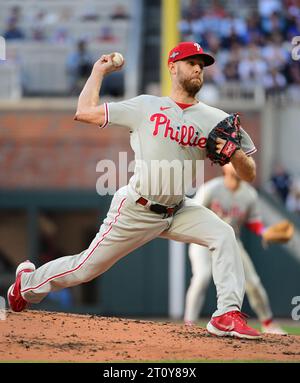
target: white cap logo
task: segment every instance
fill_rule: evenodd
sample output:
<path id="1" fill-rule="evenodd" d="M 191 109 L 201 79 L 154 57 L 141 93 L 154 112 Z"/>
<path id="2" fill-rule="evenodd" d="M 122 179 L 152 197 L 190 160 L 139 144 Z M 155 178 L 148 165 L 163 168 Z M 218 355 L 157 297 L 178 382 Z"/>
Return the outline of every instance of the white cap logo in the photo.
<path id="1" fill-rule="evenodd" d="M 197 48 L 197 51 L 200 51 L 201 50 L 201 46 L 197 43 L 192 44 Z"/>
<path id="2" fill-rule="evenodd" d="M 177 52 L 173 52 L 170 56 L 170 58 L 174 58 L 181 53 Z"/>

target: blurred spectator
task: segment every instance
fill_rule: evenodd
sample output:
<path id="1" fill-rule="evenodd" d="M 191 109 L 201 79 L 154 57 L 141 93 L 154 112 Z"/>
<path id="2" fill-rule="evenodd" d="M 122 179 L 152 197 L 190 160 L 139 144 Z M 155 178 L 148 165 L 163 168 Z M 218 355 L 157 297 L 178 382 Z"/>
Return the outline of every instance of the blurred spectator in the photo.
<path id="1" fill-rule="evenodd" d="M 267 35 L 269 35 L 276 32 L 282 35 L 284 34 L 285 26 L 285 20 L 279 13 L 275 12 L 270 16 L 262 20 L 262 28 L 263 32 Z"/>
<path id="2" fill-rule="evenodd" d="M 203 14 L 202 7 L 200 4 L 201 3 L 197 0 L 191 0 L 187 8 L 183 8 L 182 12 L 183 18 L 187 18 L 189 20 L 193 20 L 201 18 Z"/>
<path id="3" fill-rule="evenodd" d="M 298 181 L 294 181 L 290 191 L 287 198 L 286 202 L 286 206 L 288 210 L 295 213 L 300 214 L 300 180 L 296 180 Z"/>
<path id="4" fill-rule="evenodd" d="M 287 14 L 286 25 L 286 32 L 285 30 L 286 35 L 286 39 L 287 41 L 291 41 L 292 40 L 294 36 L 299 36 L 300 34 L 300 10 L 298 10 L 299 14 L 298 16 L 292 15 Z"/>
<path id="5" fill-rule="evenodd" d="M 25 35 L 21 28 L 18 27 L 18 21 L 13 19 L 11 20 L 10 20 L 5 31 L 4 32 L 3 37 L 7 40 L 11 40 L 24 39 L 25 37 Z"/>
<path id="6" fill-rule="evenodd" d="M 263 48 L 262 49 L 262 55 L 263 57 L 267 62 L 269 66 L 276 67 L 280 70 L 284 68 L 289 58 L 289 54 L 285 49 L 282 44 L 283 40 L 281 34 L 277 32 L 274 32 L 271 36 L 270 40 L 267 45 Z"/>
<path id="7" fill-rule="evenodd" d="M 236 28 L 232 27 L 230 33 L 222 39 L 222 44 L 221 44 L 223 49 L 229 49 L 235 44 L 243 44 L 245 43 L 245 39 L 244 36 L 238 34 L 235 29 Z"/>
<path id="8" fill-rule="evenodd" d="M 38 41 L 42 41 L 46 40 L 53 41 L 58 41 L 54 40 L 54 36 L 60 28 L 65 28 L 64 25 L 68 20 L 68 12 L 64 9 L 60 12 L 56 11 L 50 12 L 44 9 L 40 9 L 33 15 L 30 21 L 32 28 L 31 27 L 32 35 L 32 39 Z"/>
<path id="9" fill-rule="evenodd" d="M 20 23 L 21 19 L 21 10 L 19 6 L 13 6 L 10 11 L 10 13 L 7 20 L 7 24 L 14 23 Z"/>
<path id="10" fill-rule="evenodd" d="M 40 41 L 42 41 L 46 39 L 46 33 L 45 29 L 46 27 L 45 12 L 42 10 L 40 10 L 35 16 L 33 20 L 32 35 L 33 40 Z"/>
<path id="11" fill-rule="evenodd" d="M 102 27 L 101 26 L 100 33 L 96 39 L 97 41 L 102 42 L 108 42 L 113 43 L 117 41 L 117 39 L 115 35 L 113 34 L 112 29 L 110 26 L 107 25 Z"/>
<path id="12" fill-rule="evenodd" d="M 59 26 L 53 33 L 53 37 L 52 35 L 51 41 L 55 43 L 64 43 L 70 40 L 68 30 L 65 26 L 61 25 L 63 26 Z"/>
<path id="13" fill-rule="evenodd" d="M 218 63 L 217 62 L 213 65 L 208 67 L 207 68 L 205 71 L 205 83 L 213 83 L 217 85 L 222 85 L 225 81 L 225 77 L 222 69 Z"/>
<path id="14" fill-rule="evenodd" d="M 194 38 L 192 31 L 191 20 L 187 17 L 183 17 L 178 23 L 178 29 L 180 32 L 183 41 L 192 41 Z"/>
<path id="15" fill-rule="evenodd" d="M 231 60 L 226 63 L 224 68 L 223 73 L 225 77 L 226 81 L 233 82 L 238 81 L 240 80 L 238 70 L 238 62 Z"/>
<path id="16" fill-rule="evenodd" d="M 234 43 L 228 51 L 223 51 L 223 55 L 219 52 L 218 56 L 220 60 L 220 64 L 223 65 L 223 70 L 225 77 L 227 81 L 236 81 L 240 80 L 238 70 L 238 66 L 241 61 L 243 57 L 243 52 L 242 45 L 238 43 Z"/>
<path id="17" fill-rule="evenodd" d="M 261 57 L 260 52 L 258 48 L 255 44 L 251 44 L 247 53 L 246 57 L 242 59 L 239 63 L 238 68 L 239 75 L 242 81 L 249 84 L 257 83 L 261 83 L 264 77 L 267 72 L 267 65 L 265 61 Z"/>
<path id="18" fill-rule="evenodd" d="M 282 8 L 282 1 L 280 0 L 258 0 L 258 7 L 259 13 L 261 17 L 268 17 L 275 12 L 280 12 Z"/>
<path id="19" fill-rule="evenodd" d="M 76 50 L 69 55 L 67 59 L 67 72 L 69 76 L 70 84 L 70 88 L 71 94 L 76 95 L 81 91 L 83 86 L 90 74 L 93 65 L 93 61 L 92 57 L 88 51 L 87 46 L 87 41 L 83 40 L 78 41 Z"/>
<path id="20" fill-rule="evenodd" d="M 214 8 L 210 7 L 204 12 L 204 13 L 202 17 L 201 18 L 205 31 L 211 31 L 215 33 L 219 33 L 220 28 L 220 24 L 221 18 L 224 17 L 218 13 L 220 12 L 216 12 Z"/>
<path id="21" fill-rule="evenodd" d="M 224 60 L 220 51 L 220 42 L 221 44 L 220 38 L 213 33 L 209 32 L 205 34 L 205 39 L 203 42 L 202 47 L 204 47 L 204 50 L 212 54 L 216 59 L 215 64 L 206 68 L 205 73 L 205 83 L 213 83 L 217 85 L 220 85 L 224 83 L 225 79 L 223 72 L 222 63 Z"/>
<path id="22" fill-rule="evenodd" d="M 290 191 L 292 180 L 290 174 L 285 170 L 283 166 L 279 164 L 278 163 L 275 167 L 273 172 L 271 176 L 271 190 L 279 197 L 281 201 L 285 204 Z"/>
<path id="23" fill-rule="evenodd" d="M 226 38 L 227 38 L 234 33 L 235 35 L 239 37 L 239 39 L 244 40 L 247 32 L 247 26 L 246 21 L 242 18 L 236 17 L 232 14 L 222 20 L 219 21 L 219 29 L 221 37 Z"/>
<path id="24" fill-rule="evenodd" d="M 287 65 L 286 70 L 285 72 L 288 84 L 289 85 L 287 94 L 288 94 L 289 99 L 295 101 L 299 102 L 300 100 L 300 62 L 298 61 L 292 61 Z"/>
<path id="25" fill-rule="evenodd" d="M 90 21 L 98 21 L 100 18 L 100 16 L 96 10 L 94 6 L 90 5 L 84 7 L 84 10 L 81 16 L 80 15 L 80 20 L 85 21 L 83 22 Z"/>
<path id="26" fill-rule="evenodd" d="M 286 75 L 287 81 L 289 84 L 300 85 L 300 62 L 298 61 L 292 61 L 287 65 L 286 70 Z"/>
<path id="27" fill-rule="evenodd" d="M 225 8 L 220 0 L 212 0 L 210 5 L 209 8 L 209 13 L 214 16 L 218 18 L 224 18 L 227 16 L 227 12 Z"/>
<path id="28" fill-rule="evenodd" d="M 117 5 L 113 11 L 113 12 L 110 16 L 111 19 L 114 20 L 126 20 L 130 18 L 130 17 L 127 11 L 126 7 L 120 4 L 118 5 Z"/>
<path id="29" fill-rule="evenodd" d="M 284 76 L 279 72 L 278 68 L 274 67 L 273 67 L 264 75 L 263 82 L 264 87 L 266 91 L 266 95 L 274 97 L 279 96 L 281 95 L 283 91 L 286 87 L 286 80 Z"/>
<path id="30" fill-rule="evenodd" d="M 262 43 L 263 31 L 262 33 L 261 21 L 258 13 L 257 12 L 253 12 L 246 20 L 247 25 L 247 29 L 246 33 L 245 40 L 248 44 L 253 43 L 260 46 Z"/>

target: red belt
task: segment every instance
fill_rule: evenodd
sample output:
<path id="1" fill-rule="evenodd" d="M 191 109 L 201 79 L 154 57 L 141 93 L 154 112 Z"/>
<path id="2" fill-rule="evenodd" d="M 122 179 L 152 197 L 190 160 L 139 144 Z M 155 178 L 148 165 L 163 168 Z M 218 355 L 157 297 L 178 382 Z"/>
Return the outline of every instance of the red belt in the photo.
<path id="1" fill-rule="evenodd" d="M 182 205 L 182 200 L 179 204 L 173 207 L 168 207 L 158 204 L 150 204 L 149 209 L 154 212 L 158 214 L 164 214 L 168 217 L 172 216 L 179 210 Z M 135 202 L 145 206 L 150 202 L 148 200 L 142 197 L 141 197 Z"/>

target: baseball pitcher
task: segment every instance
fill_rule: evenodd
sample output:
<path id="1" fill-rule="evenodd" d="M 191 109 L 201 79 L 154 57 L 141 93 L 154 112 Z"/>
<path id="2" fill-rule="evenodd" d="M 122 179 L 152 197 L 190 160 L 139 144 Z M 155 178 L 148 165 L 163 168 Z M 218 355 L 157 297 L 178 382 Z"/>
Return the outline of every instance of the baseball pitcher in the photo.
<path id="1" fill-rule="evenodd" d="M 107 216 L 89 247 L 79 254 L 63 257 L 45 264 L 38 269 L 30 262 L 22 262 L 17 269 L 15 283 L 9 288 L 8 295 L 9 304 L 13 311 L 23 311 L 29 303 L 38 303 L 50 292 L 90 281 L 103 273 L 124 256 L 151 240 L 158 237 L 206 246 L 212 253 L 212 272 L 218 295 L 217 308 L 207 326 L 208 332 L 220 336 L 233 336 L 252 339 L 260 338 L 261 334 L 247 325 L 241 310 L 245 289 L 244 271 L 233 229 L 209 209 L 184 196 L 185 177 L 189 177 L 190 185 L 196 174 L 196 162 L 202 160 L 207 156 L 221 165 L 230 161 L 241 178 L 251 182 L 255 176 L 255 163 L 250 155 L 257 151 L 250 137 L 241 127 L 237 115 L 229 115 L 221 110 L 207 105 L 197 99 L 196 95 L 202 87 L 205 67 L 214 63 L 214 58 L 203 51 L 199 44 L 192 42 L 183 42 L 169 52 L 168 65 L 172 83 L 172 89 L 169 97 L 142 95 L 122 102 L 99 103 L 99 93 L 103 78 L 110 73 L 123 68 L 124 62 L 118 66 L 113 63 L 113 54 L 106 54 L 96 61 L 89 77 L 79 97 L 75 120 L 94 124 L 103 129 L 110 129 L 110 125 L 119 125 L 129 130 L 131 146 L 135 154 L 136 167 L 128 185 L 119 189 L 113 197 Z M 179 175 L 160 176 L 157 165 L 164 173 L 164 166 L 168 167 L 174 162 L 181 171 Z M 184 164 L 186 160 L 192 162 L 193 173 L 186 175 Z M 209 151 L 205 145 L 209 139 L 211 143 Z"/>
<path id="2" fill-rule="evenodd" d="M 258 198 L 256 190 L 249 184 L 240 180 L 232 166 L 229 164 L 223 167 L 224 176 L 212 180 L 204 184 L 198 191 L 195 196 L 195 200 L 213 211 L 222 219 L 233 227 L 238 242 L 240 255 L 243 263 L 246 282 L 246 292 L 251 306 L 261 323 L 263 332 L 272 334 L 285 335 L 287 334 L 278 324 L 274 322 L 267 294 L 256 271 L 254 266 L 240 239 L 240 230 L 244 225 L 256 234 L 261 236 L 264 240 L 267 238 L 269 242 L 282 242 L 277 234 L 277 240 L 275 241 L 275 237 L 276 231 L 272 230 L 273 236 L 265 234 L 271 233 L 271 229 L 265 230 L 259 213 Z M 211 258 L 209 249 L 205 247 L 192 243 L 189 247 L 189 256 L 192 268 L 192 278 L 186 296 L 186 303 L 184 319 L 187 325 L 193 325 L 197 319 L 204 302 L 206 290 L 211 278 Z M 280 232 L 281 239 L 283 237 Z"/>

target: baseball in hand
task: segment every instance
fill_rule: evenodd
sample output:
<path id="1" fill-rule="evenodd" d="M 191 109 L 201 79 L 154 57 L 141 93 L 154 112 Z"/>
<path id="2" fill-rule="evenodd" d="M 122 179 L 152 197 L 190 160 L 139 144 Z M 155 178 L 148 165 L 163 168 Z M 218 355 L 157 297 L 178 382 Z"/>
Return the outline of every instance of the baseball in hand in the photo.
<path id="1" fill-rule="evenodd" d="M 112 61 L 115 67 L 118 67 L 122 65 L 124 61 L 124 59 L 121 53 L 115 52 L 114 52 L 112 56 Z"/>

